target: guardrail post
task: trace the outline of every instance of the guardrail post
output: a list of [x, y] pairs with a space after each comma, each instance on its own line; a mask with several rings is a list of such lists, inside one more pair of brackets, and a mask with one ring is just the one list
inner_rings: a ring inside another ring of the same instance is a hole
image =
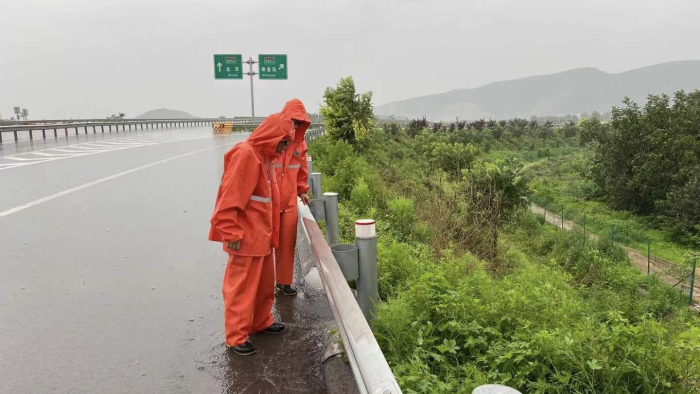
[[315, 200], [316, 199], [321, 198], [322, 194], [321, 173], [315, 172], [311, 173], [310, 172], [310, 176], [311, 184], [310, 185], [312, 194]]
[[326, 237], [329, 247], [339, 243], [339, 225], [338, 202], [338, 193], [332, 192], [323, 193], [324, 199], [326, 226]]
[[[307, 163], [307, 173], [309, 174], [313, 173], [313, 164], [312, 157], [307, 155], [307, 159], [306, 157]], [[310, 178], [307, 179], [307, 183], [310, 187]]]
[[378, 287], [377, 248], [376, 225], [375, 220], [371, 219], [363, 219], [355, 221], [356, 239], [356, 245], [358, 250], [359, 276], [357, 282], [357, 291], [358, 303], [366, 319], [370, 319], [374, 313], [375, 305], [379, 302]]
[[30, 128], [29, 132], [30, 136], [30, 141], [33, 141], [33, 132]]
[[309, 207], [314, 217], [318, 221], [325, 221], [325, 201], [322, 195], [321, 180], [321, 173], [311, 173], [309, 178], [312, 195], [313, 197], [309, 203]]
[[45, 129], [42, 129], [42, 135], [43, 139], [46, 139]]
[[14, 138], [15, 142], [18, 142], [18, 138], [17, 131], [12, 132], [14, 133]]

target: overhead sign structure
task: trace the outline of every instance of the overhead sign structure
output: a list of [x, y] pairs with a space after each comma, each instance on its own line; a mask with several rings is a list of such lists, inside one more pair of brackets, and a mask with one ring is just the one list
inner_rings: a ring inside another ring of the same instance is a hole
[[[242, 55], [238, 54], [214, 54], [214, 69], [215, 79], [242, 79], [244, 74], [250, 76], [251, 104], [251, 109], [252, 117], [255, 117], [253, 79], [254, 75], [260, 74], [260, 80], [284, 80], [288, 79], [288, 66], [286, 54], [260, 54], [258, 62], [254, 61], [252, 57], [245, 61], [242, 60]], [[259, 73], [253, 72], [253, 64], [259, 63]], [[248, 64], [248, 71], [244, 73], [242, 64]]]
[[238, 54], [214, 54], [214, 63], [215, 79], [243, 79], [242, 55]]
[[287, 54], [261, 54], [259, 57], [259, 71], [260, 79], [279, 79], [284, 80], [288, 79], [288, 71]]

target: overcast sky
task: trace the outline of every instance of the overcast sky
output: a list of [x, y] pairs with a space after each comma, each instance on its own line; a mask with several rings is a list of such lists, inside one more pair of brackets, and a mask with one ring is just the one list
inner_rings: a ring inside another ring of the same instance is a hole
[[612, 73], [668, 61], [700, 59], [700, 0], [319, 0], [268, 1], [264, 0], [193, 1], [169, 0], [0, 0], [0, 113], [7, 119], [14, 105], [29, 108], [31, 118], [103, 117], [121, 111], [131, 117], [156, 108], [180, 109], [198, 116], [250, 115], [250, 89], [248, 80], [214, 80], [213, 53], [230, 53], [257, 58], [258, 53], [288, 53], [289, 80], [281, 81], [254, 80], [257, 116], [279, 111], [286, 100], [297, 96], [305, 102], [309, 112], [317, 112], [325, 86], [335, 85], [339, 78], [352, 74], [360, 91], [373, 90], [375, 105], [458, 88], [476, 87], [496, 81], [590, 66]]

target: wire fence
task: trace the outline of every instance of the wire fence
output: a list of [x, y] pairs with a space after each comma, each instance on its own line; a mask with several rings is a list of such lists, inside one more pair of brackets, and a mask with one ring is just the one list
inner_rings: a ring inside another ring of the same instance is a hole
[[633, 224], [616, 223], [612, 224], [594, 215], [571, 208], [567, 208], [563, 205], [553, 202], [546, 197], [531, 194], [530, 199], [532, 212], [544, 215], [545, 222], [552, 224], [563, 230], [580, 231], [583, 243], [591, 241], [607, 241], [622, 248], [627, 254], [631, 262], [646, 275], [654, 275], [680, 292], [692, 306], [695, 298], [700, 297], [700, 283], [697, 276], [698, 255], [689, 256], [682, 261], [671, 261], [653, 255], [653, 243], [642, 230], [633, 227]]

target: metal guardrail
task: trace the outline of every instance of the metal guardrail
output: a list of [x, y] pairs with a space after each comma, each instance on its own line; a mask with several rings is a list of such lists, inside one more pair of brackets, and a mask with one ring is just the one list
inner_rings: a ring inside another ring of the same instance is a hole
[[352, 370], [359, 390], [361, 394], [401, 394], [401, 390], [349, 286], [333, 254], [309, 208], [299, 201], [298, 206], [299, 215], [302, 227], [311, 245], [315, 262], [325, 290]]
[[[316, 128], [307, 130], [305, 134], [305, 139], [307, 143], [307, 144], [314, 140], [323, 136], [324, 134], [324, 128], [325, 127], [321, 126]], [[311, 171], [308, 172], [311, 173]]]
[[[97, 128], [100, 127], [100, 132], [105, 133], [105, 126], [110, 133], [113, 126], [117, 132], [120, 126], [122, 130], [132, 130], [153, 128], [198, 126], [221, 122], [231, 123], [234, 128], [256, 126], [265, 118], [257, 119], [232, 119], [210, 118], [196, 118], [194, 119], [151, 119], [95, 120], [76, 121], [72, 120], [36, 121], [13, 121], [18, 124], [4, 125], [0, 125], [0, 143], [3, 143], [3, 133], [13, 133], [15, 143], [19, 141], [18, 132], [24, 131], [29, 132], [29, 139], [34, 140], [34, 132], [42, 132], [42, 139], [46, 139], [46, 130], [53, 131], [54, 138], [58, 138], [58, 130], [64, 130], [65, 136], [68, 136], [69, 130], [74, 129], [76, 135], [78, 135], [81, 128], [85, 135], [89, 133], [88, 128], [92, 129], [93, 134], [97, 134]], [[318, 125], [312, 123], [313, 127]]]
[[88, 135], [88, 128], [92, 128], [93, 133], [97, 133], [98, 126], [103, 134], [106, 126], [111, 133], [113, 126], [118, 132], [120, 125], [123, 131], [127, 129], [131, 130], [149, 128], [160, 128], [168, 126], [180, 127], [202, 125], [209, 124], [217, 120], [211, 119], [167, 119], [145, 120], [110, 120], [75, 122], [75, 121], [47, 123], [37, 123], [10, 125], [4, 125], [0, 126], [0, 143], [3, 143], [3, 133], [13, 133], [15, 142], [19, 141], [17, 132], [28, 131], [30, 140], [34, 140], [34, 132], [41, 131], [43, 140], [45, 139], [47, 130], [52, 131], [56, 139], [58, 135], [58, 130], [64, 130], [66, 137], [70, 129], [74, 129], [76, 135], [79, 134], [79, 130], [83, 129], [84, 133]]
[[[120, 125], [124, 131], [128, 127], [131, 131], [133, 126], [143, 129], [145, 124], [147, 130], [151, 125], [157, 128], [162, 125], [173, 126], [193, 126], [223, 122], [230, 123], [235, 126], [245, 126], [258, 125], [265, 117], [235, 117], [233, 118], [191, 118], [169, 119], [56, 119], [30, 120], [0, 120], [0, 143], [3, 143], [3, 133], [13, 133], [15, 142], [19, 142], [18, 132], [25, 131], [29, 132], [29, 140], [35, 139], [33, 133], [41, 131], [43, 139], [46, 139], [46, 130], [53, 131], [54, 137], [58, 138], [58, 130], [64, 130], [67, 137], [69, 129], [74, 129], [77, 135], [81, 127], [87, 135], [88, 127], [92, 127], [94, 134], [98, 126], [103, 133], [105, 125], [110, 131], [113, 126], [118, 131]], [[403, 124], [408, 123], [408, 118], [403, 116], [379, 115], [374, 117], [378, 124], [387, 123], [394, 123]], [[315, 114], [311, 119], [311, 126], [323, 126], [323, 118]]]
[[239, 118], [234, 118], [95, 118], [73, 119], [48, 119], [26, 120], [0, 120], [0, 126], [29, 125], [54, 124], [77, 123], [110, 123], [133, 122], [154, 122], [158, 121], [169, 122], [185, 122], [189, 121], [210, 123], [216, 121], [228, 122], [244, 124], [253, 124], [253, 120], [259, 123], [263, 119]]

